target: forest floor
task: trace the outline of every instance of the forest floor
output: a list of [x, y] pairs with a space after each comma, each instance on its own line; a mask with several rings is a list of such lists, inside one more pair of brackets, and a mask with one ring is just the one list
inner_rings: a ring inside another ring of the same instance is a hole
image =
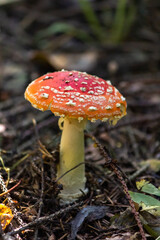
[[[128, 198], [128, 191], [143, 193], [160, 201], [160, 193], [155, 193], [137, 190], [136, 182], [144, 180], [146, 184], [151, 183], [152, 189], [154, 185], [157, 192], [160, 185], [160, 66], [160, 24], [160, 5], [157, 0], [150, 3], [142, 1], [136, 7], [135, 20], [126, 36], [120, 36], [114, 45], [111, 40], [105, 41], [102, 36], [99, 40], [90, 22], [86, 22], [81, 8], [73, 1], [52, 1], [18, 1], [0, 3], [0, 141], [0, 154], [1, 170], [0, 185], [2, 192], [15, 186], [10, 192], [1, 197], [1, 202], [10, 207], [14, 216], [10, 224], [4, 229], [0, 228], [1, 239], [27, 239], [60, 240], [64, 239], [95, 240], [101, 239], [124, 240], [146, 239], [140, 233], [135, 218], [136, 212]], [[58, 119], [50, 111], [42, 112], [35, 109], [24, 98], [24, 90], [31, 81], [47, 72], [52, 72], [63, 68], [85, 71], [111, 81], [127, 100], [127, 115], [114, 126], [104, 122], [88, 123], [85, 136], [85, 160], [88, 194], [83, 196], [79, 201], [68, 206], [60, 206], [57, 196], [61, 188], [56, 181], [56, 168], [59, 157], [59, 146], [61, 134], [58, 125]], [[153, 211], [147, 210], [145, 200], [141, 199], [143, 204], [134, 199], [136, 211], [139, 211], [140, 225], [144, 227], [145, 236], [148, 240], [155, 239], [160, 235], [160, 206], [148, 204]], [[104, 8], [114, 12], [116, 8], [116, 1], [93, 1], [94, 9], [99, 17], [104, 17]], [[110, 33], [111, 39], [115, 35]], [[95, 141], [99, 142], [99, 148]]]

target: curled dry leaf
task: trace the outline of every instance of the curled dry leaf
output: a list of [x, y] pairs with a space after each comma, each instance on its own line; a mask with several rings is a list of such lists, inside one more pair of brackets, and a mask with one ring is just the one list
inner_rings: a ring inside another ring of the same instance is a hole
[[98, 57], [98, 53], [94, 51], [87, 51], [89, 52], [81, 53], [59, 53], [53, 54], [49, 56], [49, 61], [53, 67], [58, 70], [63, 68], [66, 69], [72, 70], [73, 69], [78, 69], [81, 71], [91, 71], [94, 67], [97, 61]]
[[57, 70], [62, 69], [69, 69], [67, 70], [77, 69], [80, 71], [87, 71], [85, 72], [91, 71], [93, 70], [98, 60], [99, 54], [98, 52], [94, 51], [89, 51], [82, 53], [54, 53], [50, 54], [46, 52], [42, 51], [34, 51], [31, 57], [33, 61], [50, 66]]
[[84, 208], [83, 208], [76, 216], [72, 222], [71, 225], [71, 233], [70, 240], [74, 240], [76, 237], [77, 233], [82, 226], [85, 220], [90, 221], [88, 222], [99, 219], [104, 217], [106, 213], [107, 207], [103, 206], [88, 206]]

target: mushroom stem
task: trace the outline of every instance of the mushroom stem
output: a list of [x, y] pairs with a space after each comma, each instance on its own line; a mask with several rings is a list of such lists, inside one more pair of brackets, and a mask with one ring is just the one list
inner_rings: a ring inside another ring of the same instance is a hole
[[[83, 193], [87, 191], [85, 188], [85, 184], [86, 180], [85, 175], [85, 165], [83, 164], [79, 165], [80, 163], [84, 163], [84, 129], [86, 124], [86, 120], [82, 120], [80, 123], [77, 119], [69, 118], [65, 118], [63, 123], [63, 127], [61, 126], [62, 130], [62, 134], [60, 146], [60, 161], [58, 165], [57, 178], [61, 177], [62, 175], [66, 173], [59, 181], [59, 183], [63, 185], [63, 189], [59, 195], [60, 198], [62, 203], [70, 203], [74, 201], [80, 197]], [[62, 122], [62, 118], [61, 117], [59, 123], [60, 126]]]

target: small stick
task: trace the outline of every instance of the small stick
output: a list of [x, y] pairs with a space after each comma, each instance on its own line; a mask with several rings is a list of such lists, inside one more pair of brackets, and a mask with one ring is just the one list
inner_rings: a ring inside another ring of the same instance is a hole
[[130, 176], [129, 179], [131, 182], [133, 180], [137, 177], [142, 173], [145, 171], [149, 168], [149, 164], [147, 164], [143, 166]]
[[17, 184], [5, 192], [1, 193], [0, 196], [1, 197], [10, 192], [18, 186], [21, 182], [21, 179]]

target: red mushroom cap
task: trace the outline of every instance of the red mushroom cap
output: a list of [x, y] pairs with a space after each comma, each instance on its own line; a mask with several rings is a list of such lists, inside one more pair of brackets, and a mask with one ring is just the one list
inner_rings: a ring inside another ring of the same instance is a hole
[[43, 111], [47, 110], [51, 110], [55, 115], [66, 117], [74, 118], [78, 118], [79, 120], [86, 119], [93, 121], [100, 119], [105, 122], [108, 119], [117, 121], [126, 114], [126, 107], [127, 105], [125, 99], [114, 86], [111, 85], [110, 81], [106, 81], [96, 76], [93, 76], [84, 72], [74, 71], [67, 71], [63, 70], [58, 72], [48, 73], [32, 82], [27, 88], [25, 92], [25, 97], [34, 107]]

